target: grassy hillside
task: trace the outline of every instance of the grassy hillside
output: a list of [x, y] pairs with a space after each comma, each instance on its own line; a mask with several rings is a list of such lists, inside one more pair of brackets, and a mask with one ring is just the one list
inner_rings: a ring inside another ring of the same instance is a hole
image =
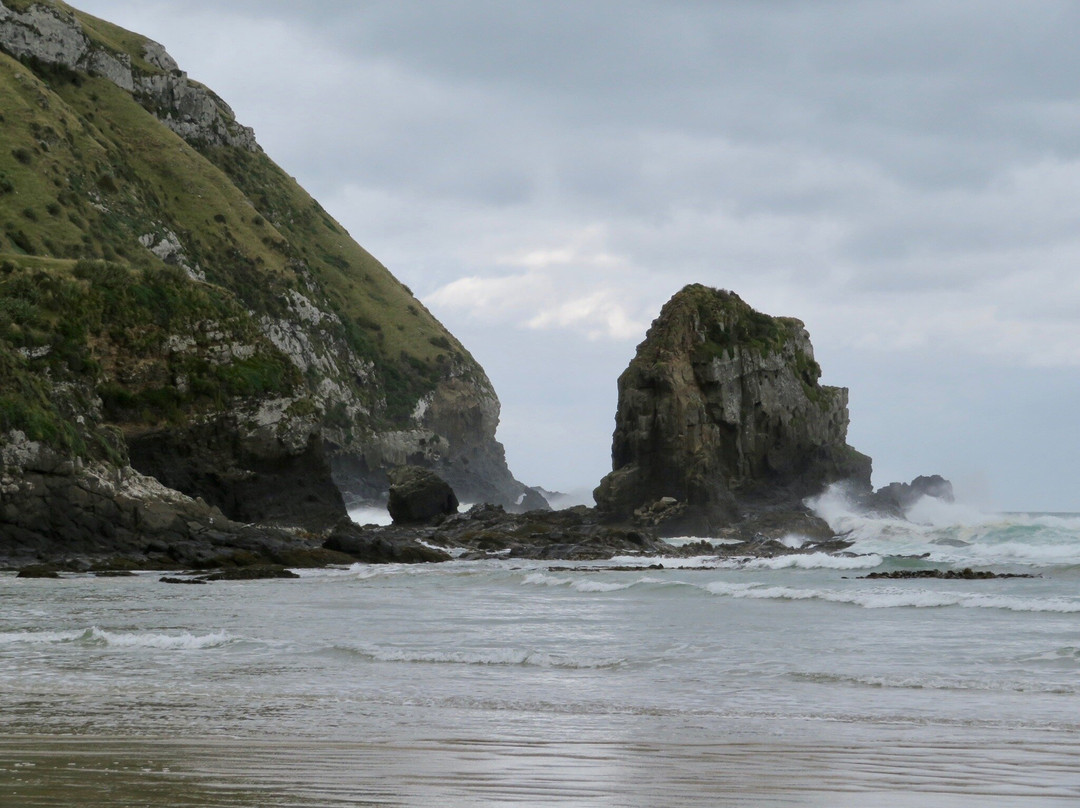
[[[0, 432], [14, 427], [67, 447], [87, 452], [87, 430], [76, 426], [75, 413], [91, 413], [103, 423], [148, 424], [163, 417], [178, 421], [249, 396], [304, 395], [320, 388], [322, 370], [298, 368], [267, 336], [270, 323], [297, 323], [297, 301], [315, 307], [301, 336], [325, 365], [349, 353], [349, 361], [334, 366], [334, 380], [367, 418], [360, 430], [405, 425], [418, 400], [452, 373], [482, 379], [484, 375], [464, 349], [400, 283], [261, 150], [184, 139], [161, 122], [169, 113], [150, 93], [130, 93], [104, 77], [26, 56], [20, 59], [0, 51], [0, 378]], [[126, 54], [137, 77], [164, 73], [144, 58], [147, 40], [57, 2], [48, 4], [77, 19], [96, 47], [109, 54]], [[51, 395], [41, 374], [79, 390], [80, 401], [64, 402]], [[243, 347], [228, 363], [211, 361], [206, 353], [225, 344]], [[176, 352], [169, 341], [205, 332], [214, 337]], [[4, 0], [8, 8], [25, 11], [32, 3]]]

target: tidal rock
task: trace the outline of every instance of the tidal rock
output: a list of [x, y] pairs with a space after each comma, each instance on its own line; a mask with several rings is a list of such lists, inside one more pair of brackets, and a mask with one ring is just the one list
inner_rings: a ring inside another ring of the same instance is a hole
[[1027, 578], [1038, 577], [1030, 574], [1014, 573], [998, 573], [985, 570], [975, 571], [970, 568], [964, 568], [960, 570], [951, 569], [947, 570], [933, 569], [911, 570], [900, 570], [888, 572], [876, 572], [860, 577], [862, 579], [886, 579], [890, 580], [901, 579], [926, 579], [930, 578], [952, 580], [980, 580], [1010, 578]]
[[929, 476], [918, 476], [910, 483], [902, 483], [894, 482], [877, 490], [871, 495], [864, 497], [861, 503], [863, 507], [885, 513], [901, 516], [911, 507], [925, 496], [951, 503], [955, 500], [952, 483], [937, 474]]
[[456, 496], [449, 484], [430, 470], [416, 466], [402, 466], [392, 470], [389, 475], [390, 483], [388, 505], [388, 510], [395, 524], [412, 524], [428, 522], [438, 517], [456, 513], [459, 504]]
[[30, 565], [20, 570], [17, 575], [18, 578], [57, 579], [61, 577], [56, 568], [50, 565]]
[[397, 533], [390, 529], [366, 530], [346, 521], [336, 527], [324, 544], [325, 549], [345, 554], [354, 560], [366, 563], [414, 563], [437, 562], [449, 560], [451, 555], [443, 551], [421, 544], [414, 536]]
[[632, 520], [639, 508], [655, 515], [657, 504], [673, 498], [682, 508], [666, 505], [673, 517], [657, 525], [663, 534], [690, 533], [707, 536], [744, 518], [747, 512], [783, 508], [799, 510], [802, 499], [837, 481], [854, 480], [859, 490], [869, 490], [871, 460], [847, 445], [847, 389], [819, 385], [820, 371], [804, 323], [793, 318], [773, 317], [757, 312], [732, 293], [691, 284], [679, 292], [663, 307], [618, 383], [619, 394], [613, 443], [613, 470], [593, 492], [599, 508], [612, 519]]
[[207, 581], [228, 581], [274, 579], [289, 579], [301, 577], [298, 574], [280, 565], [254, 565], [254, 566], [230, 568], [201, 577]]

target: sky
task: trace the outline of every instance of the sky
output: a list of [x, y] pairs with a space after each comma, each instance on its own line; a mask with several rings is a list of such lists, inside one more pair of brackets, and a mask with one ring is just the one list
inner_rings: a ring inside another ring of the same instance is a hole
[[450, 0], [443, 2], [339, 0], [76, 0], [77, 7], [160, 41], [186, 71], [225, 98], [267, 152], [421, 299], [484, 365], [503, 403], [499, 434], [514, 474], [528, 484], [566, 491], [588, 492], [609, 469], [618, 377], [665, 301], [688, 282], [733, 290], [760, 311], [804, 320], [826, 383], [850, 388], [849, 443], [873, 457], [875, 486], [937, 472], [951, 479], [963, 501], [987, 509], [1080, 511], [1080, 53], [1080, 5], [1070, 1], [924, 0]]

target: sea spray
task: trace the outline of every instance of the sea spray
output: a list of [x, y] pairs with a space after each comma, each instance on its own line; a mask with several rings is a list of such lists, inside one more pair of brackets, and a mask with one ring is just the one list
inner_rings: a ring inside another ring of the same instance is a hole
[[827, 521], [834, 532], [852, 542], [849, 553], [865, 555], [876, 555], [886, 558], [920, 558], [927, 563], [963, 568], [969, 566], [1018, 565], [1031, 567], [1080, 565], [1080, 519], [1074, 515], [1012, 513], [1002, 514], [984, 513], [961, 503], [948, 503], [928, 496], [918, 500], [906, 512], [907, 518], [880, 514], [861, 509], [846, 493], [842, 486], [832, 486], [823, 495], [806, 501], [816, 514]]

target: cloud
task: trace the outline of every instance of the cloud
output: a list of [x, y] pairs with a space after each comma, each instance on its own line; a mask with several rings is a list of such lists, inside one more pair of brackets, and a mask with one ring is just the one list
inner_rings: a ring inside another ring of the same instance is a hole
[[591, 227], [572, 234], [570, 242], [558, 247], [538, 248], [495, 257], [496, 264], [526, 269], [518, 274], [487, 277], [468, 276], [444, 285], [425, 298], [425, 303], [436, 310], [458, 310], [470, 317], [490, 323], [533, 330], [562, 329], [580, 332], [590, 339], [636, 340], [640, 338], [649, 321], [635, 311], [633, 296], [621, 300], [617, 288], [618, 279], [632, 276], [633, 270], [624, 260], [606, 250], [603, 228]]

